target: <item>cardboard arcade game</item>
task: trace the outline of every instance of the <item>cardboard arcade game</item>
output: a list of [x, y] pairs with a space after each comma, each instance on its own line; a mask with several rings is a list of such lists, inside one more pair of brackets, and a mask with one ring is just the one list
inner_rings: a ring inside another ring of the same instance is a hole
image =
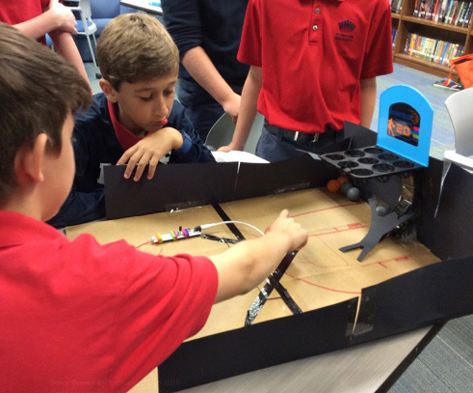
[[[68, 236], [72, 238], [83, 232], [91, 232], [103, 243], [123, 238], [138, 246], [155, 235], [230, 219], [246, 222], [264, 231], [283, 208], [288, 208], [291, 215], [309, 231], [309, 244], [296, 255], [279, 281], [303, 313], [294, 314], [278, 291], [273, 291], [250, 326], [245, 326], [247, 311], [266, 283], [248, 294], [216, 305], [202, 331], [187, 341], [159, 367], [160, 391], [174, 391], [308, 356], [339, 349], [468, 314], [473, 313], [473, 243], [469, 240], [473, 229], [473, 212], [466, 203], [473, 199], [473, 180], [470, 174], [454, 166], [444, 186], [444, 201], [435, 220], [434, 215], [443, 163], [431, 158], [430, 165], [419, 169], [416, 199], [420, 207], [406, 225], [377, 243], [360, 264], [357, 251], [342, 252], [338, 249], [366, 237], [371, 223], [371, 209], [364, 201], [350, 201], [342, 194], [328, 192], [324, 187], [328, 180], [339, 176], [339, 169], [306, 155], [295, 159], [271, 164], [185, 164], [158, 167], [154, 181], [142, 180], [133, 187], [123, 179], [124, 167], [108, 167], [105, 172], [107, 207], [110, 217], [125, 218], [68, 228]], [[261, 235], [248, 226], [218, 225], [204, 231], [210, 238], [195, 237], [156, 245], [148, 244], [140, 248], [146, 252], [171, 255], [186, 252], [197, 255], [214, 255], [233, 245], [220, 239], [254, 238]], [[358, 126], [346, 124], [347, 149], [362, 149], [376, 144], [376, 134]]]
[[[415, 89], [408, 86], [400, 85], [388, 89], [381, 94], [379, 123], [376, 145], [359, 149], [352, 149], [324, 154], [319, 157], [344, 172], [353, 183], [343, 185], [348, 197], [362, 195], [371, 208], [371, 223], [369, 231], [363, 239], [353, 244], [340, 248], [345, 252], [362, 248], [358, 261], [362, 261], [371, 249], [386, 235], [402, 225], [405, 226], [408, 221], [418, 213], [419, 208], [417, 188], [419, 184], [419, 169], [428, 165], [433, 115], [433, 109], [423, 95]], [[403, 97], [400, 103], [398, 97]]]

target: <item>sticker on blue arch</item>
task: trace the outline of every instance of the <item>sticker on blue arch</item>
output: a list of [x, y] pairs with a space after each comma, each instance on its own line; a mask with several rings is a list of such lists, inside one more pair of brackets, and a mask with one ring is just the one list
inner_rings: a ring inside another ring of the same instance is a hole
[[380, 97], [379, 121], [378, 126], [377, 145], [424, 166], [428, 166], [433, 117], [433, 108], [425, 97], [417, 90], [409, 86], [403, 85], [398, 85], [385, 90]]

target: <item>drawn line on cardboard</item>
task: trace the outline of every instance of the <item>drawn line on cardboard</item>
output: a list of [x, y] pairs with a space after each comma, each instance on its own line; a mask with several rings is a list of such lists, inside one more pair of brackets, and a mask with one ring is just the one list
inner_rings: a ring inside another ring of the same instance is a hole
[[[315, 267], [323, 269], [338, 268], [342, 266], [349, 266], [348, 262], [347, 262], [342, 259], [343, 262], [345, 262], [345, 265], [336, 264], [332, 265], [323, 265], [316, 263], [312, 261], [306, 256], [302, 254], [300, 254], [300, 258], [301, 258], [305, 259], [303, 261], [299, 259], [294, 261], [294, 263], [301, 264], [307, 264], [315, 266]], [[331, 251], [335, 253], [332, 248]]]
[[[320, 237], [319, 236], [320, 241], [324, 244], [326, 248], [330, 250], [336, 257], [344, 263], [343, 267], [344, 266], [350, 267], [350, 263], [346, 260], [343, 257], [338, 250], [335, 250], [331, 247]], [[341, 265], [333, 265], [330, 267], [338, 267]], [[314, 264], [315, 266], [315, 263]]]
[[292, 218], [305, 215], [312, 214], [324, 211], [336, 209], [344, 207], [348, 207], [360, 205], [361, 204], [365, 202], [357, 202], [355, 203], [350, 203], [339, 205], [328, 207], [323, 208], [310, 211], [302, 213], [294, 214], [296, 215], [291, 215]]
[[330, 291], [339, 293], [348, 294], [361, 295], [361, 292], [347, 291], [327, 287], [316, 284], [304, 279], [294, 276], [289, 273], [284, 273], [286, 274], [294, 279], [305, 283], [312, 286], [322, 289]]
[[[404, 255], [399, 257], [393, 258], [388, 259], [380, 261], [375, 261], [367, 264], [363, 264], [362, 266], [359, 266], [363, 268], [368, 267], [377, 264], [385, 264], [392, 261], [393, 262], [401, 262], [408, 261], [410, 258], [410, 254], [406, 255]], [[390, 267], [386, 265], [387, 269], [388, 268]]]
[[[334, 292], [349, 294], [361, 295], [361, 292], [357, 292], [341, 290], [335, 288], [331, 288], [316, 284], [307, 280], [297, 277], [291, 274], [286, 272], [285, 274], [292, 278], [305, 283], [312, 286], [318, 287], [318, 288]], [[368, 265], [370, 266], [378, 264], [384, 267], [384, 268], [388, 268], [388, 266], [384, 264], [387, 262], [393, 261], [398, 262], [409, 260], [409, 255], [408, 255], [400, 257], [388, 259], [383, 261], [377, 261], [370, 264]]]
[[[310, 234], [309, 237], [317, 237], [327, 235], [331, 235], [333, 234], [345, 232], [358, 229], [367, 228], [367, 226], [362, 223], [358, 222], [358, 223], [347, 224], [340, 227], [334, 227], [323, 229], [322, 230], [326, 231], [326, 232]], [[340, 228], [345, 228], [343, 229], [338, 229]], [[330, 229], [332, 231], [327, 231]]]

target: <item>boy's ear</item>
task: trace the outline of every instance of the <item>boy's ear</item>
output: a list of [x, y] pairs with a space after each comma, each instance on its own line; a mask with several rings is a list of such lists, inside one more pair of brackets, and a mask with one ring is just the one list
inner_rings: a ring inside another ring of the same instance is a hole
[[112, 103], [117, 103], [118, 101], [117, 92], [107, 80], [103, 79], [99, 80], [99, 84], [107, 99], [109, 101]]
[[48, 137], [44, 132], [38, 135], [32, 148], [24, 146], [19, 150], [15, 158], [15, 172], [17, 181], [19, 185], [30, 183], [40, 183], [44, 181], [44, 173], [43, 169], [44, 157], [46, 153], [46, 146], [48, 141]]

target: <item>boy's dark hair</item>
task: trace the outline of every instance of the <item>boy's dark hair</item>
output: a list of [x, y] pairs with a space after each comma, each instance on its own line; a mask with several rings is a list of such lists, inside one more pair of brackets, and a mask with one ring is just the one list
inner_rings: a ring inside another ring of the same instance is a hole
[[134, 13], [117, 16], [109, 23], [100, 36], [97, 47], [97, 59], [103, 78], [109, 82], [114, 89], [118, 91], [122, 82], [130, 83], [173, 75], [177, 76], [179, 68], [179, 52], [173, 40], [162, 24], [155, 18], [146, 14]]
[[60, 152], [62, 144], [61, 134], [64, 123], [69, 111], [73, 113], [81, 107], [89, 105], [92, 93], [88, 84], [76, 70], [73, 65], [68, 63], [59, 55], [8, 25], [0, 22], [0, 202], [4, 202], [14, 192], [16, 184], [14, 165], [15, 156], [21, 147], [32, 147], [38, 135], [44, 133], [49, 136], [48, 152], [56, 155]]

